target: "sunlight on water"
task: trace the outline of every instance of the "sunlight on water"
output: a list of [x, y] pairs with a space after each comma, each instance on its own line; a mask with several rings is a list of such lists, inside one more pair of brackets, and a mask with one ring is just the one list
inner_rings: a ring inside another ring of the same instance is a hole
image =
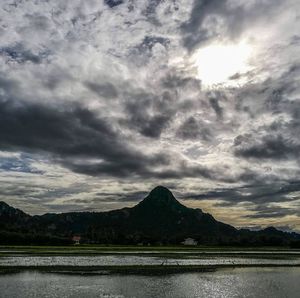
[[299, 297], [300, 287], [300, 269], [296, 268], [279, 268], [275, 269], [250, 268], [246, 269], [222, 270], [212, 273], [200, 273], [169, 275], [162, 276], [110, 275], [104, 276], [64, 275], [32, 272], [28, 272], [6, 275], [0, 275], [0, 286], [1, 290], [0, 297], [5, 298], [54, 297], [83, 297], [87, 298], [94, 297], [117, 298], [125, 297], [132, 298], [138, 298], [142, 297], [149, 298], [157, 297], [176, 298], [210, 297], [222, 298], [245, 297], [265, 298], [272, 297]]
[[[166, 260], [166, 258], [156, 256], [152, 257], [146, 256], [125, 256], [119, 255], [117, 256], [17, 256], [0, 258], [0, 265], [5, 266], [52, 266], [59, 265], [63, 266], [67, 265], [72, 266], [88, 266], [95, 265], [93, 266], [112, 265], [159, 265]], [[300, 264], [300, 258], [298, 257], [286, 259], [258, 258], [224, 257], [198, 257], [194, 256], [191, 258], [167, 258], [169, 264], [190, 265], [202, 265], [247, 264], [291, 264], [296, 265]]]

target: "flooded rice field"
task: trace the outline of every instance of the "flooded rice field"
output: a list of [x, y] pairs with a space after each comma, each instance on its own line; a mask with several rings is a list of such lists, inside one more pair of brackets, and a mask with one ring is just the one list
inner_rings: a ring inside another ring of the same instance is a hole
[[300, 256], [295, 256], [287, 258], [253, 257], [243, 257], [235, 256], [231, 257], [221, 256], [186, 256], [183, 258], [179, 257], [175, 258], [171, 256], [166, 257], [162, 256], [145, 256], [123, 255], [106, 255], [84, 256], [40, 256], [18, 255], [16, 256], [10, 256], [0, 257], [0, 266], [115, 266], [115, 265], [119, 266], [124, 265], [124, 266], [135, 265], [159, 265], [163, 263], [167, 264], [186, 265], [232, 265], [230, 264], [239, 265], [262, 265], [266, 264], [283, 265], [283, 264], [290, 265], [300, 265]]
[[277, 297], [299, 297], [300, 289], [300, 268], [295, 268], [262, 268], [224, 269], [215, 272], [191, 273], [157, 276], [129, 275], [71, 275], [52, 273], [43, 273], [35, 271], [25, 271], [18, 273], [0, 275], [0, 297], [5, 298], [60, 297], [79, 297], [132, 298], [151, 298], [155, 297], [176, 298], [211, 297], [217, 298], [250, 297], [256, 298]]

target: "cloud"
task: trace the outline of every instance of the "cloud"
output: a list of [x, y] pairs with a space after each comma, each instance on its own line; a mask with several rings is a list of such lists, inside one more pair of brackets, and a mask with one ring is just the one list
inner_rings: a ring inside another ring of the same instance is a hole
[[[78, 106], [73, 106], [72, 109], [60, 107], [60, 109], [55, 109], [47, 106], [36, 104], [28, 104], [19, 106], [11, 100], [6, 102], [0, 101], [0, 129], [1, 137], [0, 146], [2, 150], [22, 151], [54, 154], [61, 163], [74, 170], [82, 173], [93, 174], [98, 174], [125, 175], [131, 173], [147, 172], [147, 167], [157, 163], [162, 164], [166, 162], [164, 156], [146, 156], [127, 145], [122, 139], [120, 134], [112, 128], [108, 121], [102, 118], [98, 117], [92, 112], [85, 108]], [[89, 160], [95, 161], [90, 164]]]
[[196, 117], [191, 116], [182, 123], [177, 132], [177, 136], [184, 139], [195, 139], [199, 138], [203, 140], [208, 141], [212, 138], [212, 133], [209, 127], [210, 126], [206, 124], [200, 120], [195, 118]]
[[212, 14], [216, 14], [220, 13], [226, 9], [226, 0], [222, 1], [212, 0], [214, 1], [207, 0], [203, 0], [199, 1], [195, 0], [193, 6], [190, 16], [189, 20], [182, 25], [183, 37], [183, 42], [186, 47], [190, 49], [195, 48], [199, 43], [204, 42], [211, 38], [216, 34], [213, 30], [209, 30], [202, 26], [204, 22], [205, 18]]
[[[145, 154], [131, 146], [126, 140], [119, 129], [108, 119], [102, 115], [98, 115], [87, 108], [77, 104], [54, 107], [36, 103], [27, 103], [16, 102], [13, 97], [8, 100], [0, 100], [0, 131], [1, 135], [0, 148], [6, 151], [17, 151], [42, 154], [50, 154], [53, 160], [76, 172], [89, 175], [102, 176], [129, 177], [127, 176], [169, 178], [201, 176], [211, 179], [213, 174], [205, 167], [201, 166], [189, 165], [182, 159], [175, 159], [171, 157], [169, 152], [160, 152], [152, 154]], [[155, 128], [160, 122], [154, 117], [156, 121], [148, 122], [149, 128], [149, 134], [147, 134], [147, 126], [143, 126], [142, 133], [150, 137], [154, 137]], [[10, 92], [15, 86], [12, 81], [2, 81], [7, 91], [7, 96], [11, 96]]]
[[28, 156], [25, 155], [27, 154], [22, 154], [18, 156], [6, 156], [0, 157], [0, 171], [7, 172], [19, 172], [35, 174], [43, 174], [43, 171], [36, 169], [32, 164], [32, 159]]
[[223, 110], [219, 103], [219, 102], [223, 97], [224, 99], [224, 95], [223, 95], [219, 92], [209, 92], [208, 95], [209, 101], [211, 106], [215, 112], [218, 117], [221, 118], [223, 117]]
[[253, 208], [249, 209], [255, 213], [244, 216], [247, 218], [257, 219], [276, 218], [281, 218], [290, 215], [299, 215], [299, 212], [293, 208], [286, 208], [278, 206], [266, 206], [262, 205], [264, 206], [257, 206]]
[[265, 15], [271, 15], [279, 10], [282, 4], [279, 0], [271, 1], [247, 1], [249, 2], [230, 0], [194, 0], [189, 19], [181, 25], [184, 46], [190, 50], [192, 50], [212, 40], [216, 40], [219, 38], [234, 39], [238, 36], [245, 30], [252, 25], [261, 22]]
[[[272, 0], [256, 1], [226, 0], [118, 1], [62, 1], [35, 1], [2, 2], [0, 8], [0, 149], [2, 199], [6, 192], [9, 199], [34, 212], [59, 211], [60, 204], [66, 210], [97, 210], [122, 207], [134, 201], [134, 197], [158, 184], [170, 185], [179, 193], [189, 193], [202, 202], [216, 198], [229, 207], [239, 206], [248, 201], [259, 226], [265, 218], [280, 220], [279, 212], [293, 213], [296, 208], [294, 197], [297, 190], [294, 183], [299, 177], [300, 58], [299, 53], [299, 1], [291, 0], [286, 1]], [[199, 65], [195, 64], [193, 56], [200, 47], [218, 44], [234, 46], [245, 42], [251, 49], [248, 72], [233, 75], [234, 85], [205, 86], [198, 78]], [[15, 197], [13, 185], [17, 185]]]
[[163, 132], [173, 120], [178, 107], [177, 98], [172, 97], [172, 93], [166, 90], [162, 90], [161, 92], [152, 93], [144, 91], [143, 92], [132, 90], [126, 95], [124, 103], [125, 119], [120, 119], [120, 123], [123, 125], [127, 125], [129, 128], [137, 131], [144, 136], [151, 138], [159, 138]]
[[268, 135], [264, 136], [259, 140], [253, 136], [238, 136], [235, 140], [235, 154], [242, 157], [247, 158], [255, 158], [260, 159], [264, 158], [269, 159], [280, 159], [299, 158], [300, 143], [296, 142], [292, 139], [288, 139], [280, 135], [275, 136], [273, 135]]
[[116, 89], [113, 84], [109, 83], [105, 83], [87, 82], [86, 85], [90, 90], [94, 92], [98, 95], [102, 97], [110, 99], [111, 98], [116, 98], [118, 95], [118, 93]]
[[111, 8], [115, 7], [119, 5], [123, 4], [123, 0], [104, 0], [105, 4], [106, 4]]
[[[286, 202], [295, 201], [300, 199], [299, 194], [297, 194], [300, 190], [300, 181], [290, 181], [284, 183], [256, 184], [233, 188], [221, 189], [223, 188], [197, 194], [186, 194], [181, 198], [186, 199], [205, 200], [209, 199], [223, 201], [219, 204], [224, 204], [227, 206], [233, 206], [237, 204], [246, 202], [255, 204], [257, 206], [261, 206], [261, 204], [277, 203], [281, 203]], [[290, 196], [295, 192], [296, 196]]]
[[21, 63], [29, 62], [37, 64], [42, 62], [43, 59], [47, 58], [48, 54], [46, 51], [42, 51], [36, 54], [33, 53], [29, 50], [25, 49], [23, 45], [20, 43], [9, 47], [4, 47], [0, 48], [0, 55], [4, 56], [4, 58], [6, 58], [8, 62], [15, 62], [23, 64]]
[[139, 51], [143, 52], [148, 51], [152, 51], [153, 48], [158, 44], [159, 44], [166, 48], [170, 45], [170, 41], [168, 38], [157, 36], [145, 36], [142, 42], [138, 47]]

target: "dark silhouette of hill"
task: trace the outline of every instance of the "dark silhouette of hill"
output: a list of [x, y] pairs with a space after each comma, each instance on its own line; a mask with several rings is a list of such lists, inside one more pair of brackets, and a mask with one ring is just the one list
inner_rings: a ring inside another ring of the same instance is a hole
[[72, 236], [77, 235], [82, 236], [82, 242], [91, 243], [122, 244], [179, 244], [186, 238], [194, 238], [200, 244], [223, 245], [291, 245], [300, 240], [300, 235], [296, 233], [286, 233], [273, 228], [269, 228], [256, 232], [246, 229], [238, 230], [231, 226], [215, 220], [213, 216], [198, 209], [189, 208], [178, 202], [170, 191], [162, 186], [158, 186], [150, 192], [148, 196], [134, 207], [104, 212], [74, 212], [58, 214], [46, 214], [39, 216], [31, 216], [0, 201], [0, 244], [62, 244], [71, 243]]

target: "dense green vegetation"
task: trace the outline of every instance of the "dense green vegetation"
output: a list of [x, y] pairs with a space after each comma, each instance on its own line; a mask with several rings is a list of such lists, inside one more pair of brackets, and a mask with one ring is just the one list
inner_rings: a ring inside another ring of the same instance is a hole
[[[300, 250], [295, 249], [291, 249], [288, 247], [242, 247], [206, 246], [197, 246], [193, 247], [181, 246], [136, 246], [94, 245], [80, 245], [58, 246], [20, 246], [0, 246], [0, 256], [25, 255], [58, 255], [62, 256], [91, 255], [113, 255], [118, 254], [127, 255], [160, 256], [176, 258], [206, 257], [213, 256], [229, 256], [250, 257], [277, 258], [288, 258], [299, 255]], [[281, 253], [288, 250], [290, 252], [286, 255]], [[268, 252], [267, 256], [263, 252]]]

